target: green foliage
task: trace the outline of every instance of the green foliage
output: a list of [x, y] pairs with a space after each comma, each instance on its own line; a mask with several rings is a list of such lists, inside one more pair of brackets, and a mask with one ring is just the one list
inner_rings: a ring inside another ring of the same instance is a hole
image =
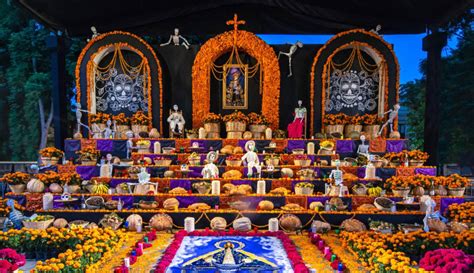
[[[473, 154], [474, 148], [474, 128], [472, 119], [474, 115], [474, 31], [469, 28], [463, 28], [458, 35], [459, 39], [459, 43], [456, 49], [452, 50], [450, 55], [442, 59], [442, 86], [440, 94], [440, 139], [439, 145], [440, 163], [465, 163], [474, 162], [474, 158]], [[425, 76], [422, 79], [409, 82], [401, 86], [401, 97], [402, 103], [410, 109], [408, 116], [408, 121], [409, 129], [408, 133], [410, 141], [414, 148], [423, 148], [424, 133], [423, 129], [424, 123], [425, 99]], [[419, 69], [424, 73], [424, 61]]]

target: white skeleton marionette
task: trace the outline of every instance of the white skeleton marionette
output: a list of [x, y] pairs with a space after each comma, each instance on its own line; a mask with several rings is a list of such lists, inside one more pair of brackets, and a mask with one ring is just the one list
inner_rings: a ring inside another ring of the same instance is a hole
[[101, 34], [99, 33], [98, 33], [96, 28], [95, 26], [91, 26], [92, 35], [90, 39], [87, 39], [88, 43], [91, 39], [92, 40]]
[[246, 142], [245, 147], [246, 152], [242, 158], [242, 160], [247, 166], [247, 173], [249, 177], [253, 177], [253, 168], [257, 169], [256, 170], [260, 178], [261, 174], [261, 167], [259, 159], [257, 153], [253, 150], [255, 150], [255, 142], [251, 140]]
[[170, 38], [168, 42], [160, 44], [160, 46], [165, 46], [171, 44], [172, 41], [175, 46], [180, 46], [180, 40], [184, 41], [181, 44], [182, 45], [187, 49], [189, 49], [190, 44], [184, 37], [179, 34], [179, 29], [177, 28], [174, 29], [174, 34], [170, 35]]
[[127, 158], [130, 159], [131, 157], [132, 152], [136, 147], [134, 146], [133, 139], [134, 135], [133, 131], [130, 131], [130, 130], [125, 133], [127, 138]]
[[357, 149], [357, 153], [358, 155], [362, 155], [366, 157], [367, 157], [368, 160], [370, 156], [369, 153], [369, 146], [366, 142], [366, 138], [365, 135], [361, 135], [360, 138], [361, 143], [358, 147]]
[[183, 133], [184, 125], [185, 125], [185, 121], [181, 111], [178, 111], [178, 108], [179, 109], [177, 105], [173, 105], [173, 110], [167, 120], [167, 121], [169, 124], [172, 131], [172, 132], [176, 132], [176, 126], [178, 126], [178, 133], [181, 134]]
[[201, 173], [203, 177], [203, 178], [207, 179], [218, 178], [219, 176], [219, 170], [217, 166], [216, 167], [215, 162], [218, 158], [218, 153], [214, 151], [212, 151], [208, 153], [206, 159], [207, 159], [207, 163], [204, 167]]
[[299, 41], [298, 41], [292, 45], [291, 46], [289, 50], [289, 52], [285, 52], [281, 51], [278, 53], [278, 60], [280, 57], [280, 55], [284, 55], [288, 57], [289, 65], [289, 73], [287, 77], [291, 77], [292, 75], [292, 55], [296, 52], [298, 48], [302, 48], [303, 47], [303, 43]]
[[336, 187], [339, 187], [339, 196], [343, 196], [343, 171], [339, 169], [340, 165], [340, 161], [339, 160], [335, 160], [335, 163], [336, 169], [331, 171], [330, 175], [329, 176], [330, 179], [333, 179]]
[[384, 115], [389, 114], [387, 121], [382, 125], [378, 133], [379, 137], [381, 135], [384, 128], [388, 125], [389, 125], [390, 129], [390, 134], [393, 130], [393, 124], [395, 120], [398, 116], [398, 112], [400, 108], [400, 106], [399, 104], [395, 104], [393, 109], [390, 110], [384, 113]]
[[82, 112], [86, 113], [90, 113], [86, 110], [83, 110], [80, 103], [77, 103], [76, 106], [76, 111], [75, 111], [77, 126], [77, 133], [81, 134], [81, 126], [85, 128], [90, 132], [90, 130], [89, 126], [86, 125], [81, 122], [82, 116]]
[[106, 128], [104, 130], [104, 137], [105, 139], [109, 139], [113, 137], [113, 130], [111, 129], [112, 123], [111, 119], [107, 120], [106, 124]]
[[376, 34], [380, 36], [381, 36], [379, 32], [381, 30], [382, 26], [379, 24], [374, 28], [376, 29], [371, 29], [369, 32]]

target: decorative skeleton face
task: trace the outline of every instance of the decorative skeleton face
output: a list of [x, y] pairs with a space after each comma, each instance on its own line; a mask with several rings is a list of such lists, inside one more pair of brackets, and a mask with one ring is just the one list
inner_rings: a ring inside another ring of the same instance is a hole
[[354, 72], [352, 71], [347, 71], [345, 72], [344, 72], [341, 78], [341, 97], [340, 99], [345, 103], [349, 105], [351, 105], [356, 104], [359, 99], [360, 89], [360, 79], [358, 75]]
[[114, 90], [114, 95], [111, 100], [116, 100], [122, 105], [126, 105], [127, 103], [131, 101], [129, 100], [136, 101], [137, 97], [131, 95], [133, 95], [133, 82], [132, 80], [129, 76], [122, 74], [115, 77], [114, 81], [114, 85], [113, 92]]

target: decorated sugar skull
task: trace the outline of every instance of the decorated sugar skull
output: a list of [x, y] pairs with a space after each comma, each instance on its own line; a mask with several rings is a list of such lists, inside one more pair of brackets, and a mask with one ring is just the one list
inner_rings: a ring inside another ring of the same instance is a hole
[[356, 105], [359, 98], [360, 88], [360, 79], [356, 72], [354, 71], [348, 71], [344, 72], [341, 78], [341, 85], [340, 83], [341, 90], [341, 94], [340, 92], [341, 97], [340, 99], [345, 103], [349, 105]]
[[113, 84], [114, 85], [113, 89], [114, 93], [111, 99], [113, 100], [117, 100], [120, 105], [125, 106], [131, 101], [136, 101], [137, 99], [133, 94], [133, 82], [131, 78], [127, 75], [123, 74], [120, 74], [115, 77]]
[[213, 151], [212, 151], [207, 154], [207, 158], [206, 158], [208, 162], [209, 163], [213, 163], [217, 160], [218, 156], [217, 152]]
[[245, 146], [245, 150], [248, 152], [251, 152], [255, 150], [255, 145], [256, 145], [254, 141], [251, 140], [251, 141], [246, 142]]

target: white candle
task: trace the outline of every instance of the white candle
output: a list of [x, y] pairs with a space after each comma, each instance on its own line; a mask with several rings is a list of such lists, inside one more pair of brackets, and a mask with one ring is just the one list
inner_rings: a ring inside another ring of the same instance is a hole
[[212, 194], [215, 195], [219, 195], [220, 193], [220, 181], [218, 180], [213, 180], [211, 186]]
[[138, 243], [137, 245], [139, 249], [143, 251], [143, 243]]
[[275, 232], [279, 230], [279, 223], [277, 218], [270, 218], [268, 224], [268, 230], [272, 232]]
[[265, 194], [266, 192], [266, 182], [263, 180], [259, 180], [257, 183], [257, 194]]
[[131, 258], [128, 257], [124, 258], [124, 263], [125, 267], [129, 268], [130, 266], [130, 259]]
[[184, 227], [187, 232], [193, 232], [195, 229], [195, 219], [192, 217], [186, 217], [184, 220]]
[[309, 142], [307, 145], [307, 154], [310, 155], [314, 155], [315, 153], [315, 146], [313, 142]]
[[154, 154], [161, 154], [161, 145], [159, 141], [156, 141], [154, 144]]

